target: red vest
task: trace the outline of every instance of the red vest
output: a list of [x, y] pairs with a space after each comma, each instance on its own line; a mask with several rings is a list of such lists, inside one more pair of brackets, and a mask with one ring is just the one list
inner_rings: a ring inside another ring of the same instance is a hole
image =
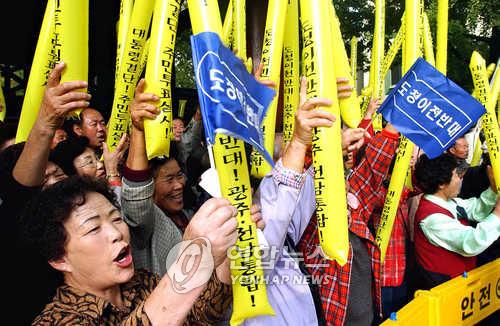
[[[421, 221], [430, 215], [436, 213], [440, 213], [453, 218], [452, 213], [438, 205], [422, 197], [415, 215], [415, 232], [414, 236], [416, 259], [419, 265], [428, 271], [447, 275], [452, 278], [462, 274], [465, 271], [469, 271], [475, 268], [476, 264], [476, 257], [465, 257], [459, 254], [434, 245], [429, 242], [419, 225]], [[458, 220], [464, 225], [469, 225], [467, 220], [462, 219]]]

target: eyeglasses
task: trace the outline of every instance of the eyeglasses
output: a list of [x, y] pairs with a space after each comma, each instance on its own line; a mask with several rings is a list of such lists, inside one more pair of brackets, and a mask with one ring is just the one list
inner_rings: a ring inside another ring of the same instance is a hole
[[88, 167], [95, 168], [97, 166], [98, 160], [95, 158], [91, 158], [93, 159], [88, 159], [82, 164], [77, 167], [79, 168], [83, 168]]

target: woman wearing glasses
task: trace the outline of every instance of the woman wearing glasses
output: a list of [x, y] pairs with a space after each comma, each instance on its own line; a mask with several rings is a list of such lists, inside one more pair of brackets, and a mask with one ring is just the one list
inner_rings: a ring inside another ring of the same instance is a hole
[[88, 138], [83, 137], [72, 138], [62, 141], [55, 147], [51, 154], [51, 160], [61, 167], [67, 176], [77, 175], [82, 176], [87, 176], [99, 178], [106, 178], [110, 186], [121, 186], [121, 175], [119, 172], [119, 165], [127, 146], [127, 139], [124, 137], [113, 153], [109, 153], [105, 145], [102, 162], [97, 156], [94, 150], [90, 147]]

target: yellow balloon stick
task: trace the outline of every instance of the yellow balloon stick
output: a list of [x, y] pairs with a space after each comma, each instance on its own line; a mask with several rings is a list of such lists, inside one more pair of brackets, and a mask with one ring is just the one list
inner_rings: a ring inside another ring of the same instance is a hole
[[144, 121], [144, 125], [146, 148], [148, 159], [160, 156], [169, 156], [173, 114], [172, 101], [172, 69], [174, 62], [174, 53], [178, 19], [180, 11], [181, 0], [156, 0], [153, 17], [149, 49], [144, 48], [143, 52], [147, 51], [148, 55], [145, 78], [146, 82], [145, 92], [154, 94], [158, 96], [160, 100], [157, 104], [161, 112], [154, 120], [148, 119]]
[[385, 76], [388, 72], [392, 64], [404, 41], [405, 31], [405, 29], [404, 14], [403, 17], [401, 25], [389, 49], [384, 57], [384, 59], [382, 65], [382, 75]]
[[147, 64], [149, 51], [150, 43], [150, 39], [147, 39], [142, 50], [139, 62], [140, 62], [139, 69], [139, 76], [141, 76]]
[[5, 121], [6, 113], [6, 104], [3, 92], [3, 84], [2, 86], [0, 82], [0, 121]]
[[[486, 69], [487, 73], [488, 80], [491, 78], [495, 71], [496, 65], [495, 63], [492, 63], [488, 65]], [[472, 96], [477, 99], [478, 99], [477, 91], [474, 87], [473, 93], [472, 91]], [[492, 85], [493, 84], [489, 85], [492, 86]], [[498, 118], [498, 115], [497, 116]]]
[[134, 95], [136, 85], [142, 72], [140, 68], [141, 63], [140, 61], [149, 28], [154, 6], [154, 2], [149, 0], [135, 0], [126, 40], [124, 47], [124, 56], [122, 62], [120, 62], [119, 71], [115, 84], [115, 89], [112, 109], [110, 118], [108, 124], [108, 130], [106, 143], [111, 151], [114, 151], [120, 140], [123, 134], [128, 132], [128, 127], [130, 119], [129, 105]]
[[[482, 126], [485, 137], [495, 180], [500, 180], [500, 131], [498, 127], [498, 121], [494, 110], [495, 108], [496, 102], [491, 101], [491, 89], [488, 81], [485, 61], [478, 52], [474, 51], [471, 58], [470, 67], [475, 88], [476, 88], [479, 100], [486, 108], [486, 113], [481, 117]], [[500, 181], [497, 185], [496, 193], [499, 193], [500, 187]]]
[[59, 61], [59, 57], [56, 52], [52, 52], [52, 45], [60, 43], [60, 39], [55, 39], [54, 30], [54, 18], [55, 0], [48, 0], [34, 55], [27, 84], [18, 126], [16, 134], [16, 143], [26, 141], [37, 117], [38, 113], [43, 97], [48, 76], [55, 65]]
[[477, 134], [474, 138], [474, 142], [473, 153], [470, 165], [472, 167], [478, 166], [479, 165], [481, 160], [482, 152], [481, 144], [479, 135]]
[[89, 15], [89, 5], [88, 0], [60, 0], [55, 3], [60, 5], [55, 9], [60, 11], [61, 25], [55, 27], [60, 29], [61, 42], [62, 44], [61, 51], [61, 60], [67, 64], [66, 68], [62, 73], [61, 82], [77, 80], [88, 81], [88, 37]]
[[127, 34], [128, 34], [128, 30], [132, 13], [134, 0], [121, 0], [120, 5], [120, 12], [118, 25], [117, 42], [117, 52], [115, 70], [115, 79], [118, 77], [120, 63], [123, 59]]
[[[315, 171], [316, 211], [320, 244], [325, 254], [335, 260], [342, 266], [347, 262], [349, 250], [347, 208], [343, 161], [341, 142], [341, 120], [337, 119], [330, 128], [315, 128], [313, 133], [312, 146], [313, 162]], [[320, 97], [330, 98], [333, 103], [331, 107], [322, 107], [321, 110], [329, 111], [339, 118], [340, 113], [337, 95], [335, 72], [333, 68], [333, 46], [330, 35], [329, 8], [329, 0], [312, 1], [306, 0], [300, 0], [300, 10], [302, 29], [304, 68], [303, 72], [307, 79], [307, 98]]]
[[[378, 227], [375, 240], [381, 251], [381, 262], [384, 262], [386, 252], [400, 200], [404, 184], [407, 176], [408, 170], [414, 147], [414, 144], [405, 137], [401, 135], [400, 141], [390, 182], [380, 219], [380, 223]], [[419, 27], [422, 16], [422, 3], [418, 0], [405, 0], [405, 23], [406, 29], [403, 55], [405, 56], [405, 61], [404, 72], [408, 71], [417, 58], [421, 56], [420, 47], [420, 41], [421, 31]]]
[[[385, 46], [385, 0], [375, 0], [375, 23], [373, 39], [372, 56], [371, 64], [374, 68], [369, 72], [373, 72], [373, 80], [371, 78], [373, 90], [372, 96], [378, 98], [383, 99], [384, 93], [384, 75], [382, 75], [382, 61], [384, 56]], [[380, 114], [376, 113], [372, 118], [373, 127], [375, 131], [380, 131], [382, 128], [382, 118]]]
[[299, 104], [300, 57], [299, 40], [299, 31], [298, 0], [290, 0], [287, 5], [283, 51], [283, 108], [283, 135], [282, 139], [283, 147], [291, 140], [293, 134], [295, 119], [295, 112]]
[[358, 41], [357, 37], [353, 36], [351, 39], [351, 62], [350, 60], [351, 65], [351, 69], [353, 80], [353, 84], [355, 85], [355, 89], [357, 89], [357, 61], [358, 45]]
[[369, 102], [372, 94], [372, 88], [369, 84], [368, 87], [366, 87], [361, 90], [361, 94], [360, 97], [362, 101], [361, 106], [361, 115], [364, 116], [368, 107]]
[[[264, 33], [261, 57], [261, 61], [263, 68], [260, 78], [266, 80], [272, 80], [276, 85], [280, 84], [281, 63], [282, 59], [286, 12], [287, 8], [287, 1], [277, 0], [270, 0], [268, 4], [268, 9]], [[276, 118], [276, 114], [279, 97], [279, 86], [276, 89], [276, 95], [269, 106], [262, 125], [265, 149], [270, 153], [274, 153], [274, 145]], [[272, 168], [259, 152], [254, 149], [252, 153], [252, 169], [251, 174], [258, 178], [262, 178], [271, 171]]]
[[375, 26], [373, 40], [372, 55], [372, 59], [371, 63], [374, 67], [373, 74], [374, 72], [373, 89], [373, 96], [378, 98], [382, 98], [384, 90], [383, 85], [384, 81], [383, 80], [385, 76], [381, 75], [382, 61], [384, 56], [385, 24], [385, 0], [375, 0]]
[[491, 63], [487, 66], [486, 71], [487, 69], [488, 79], [490, 79], [491, 78], [495, 71], [497, 66], [495, 63]]
[[348, 57], [345, 48], [340, 27], [340, 23], [336, 14], [333, 3], [330, 3], [329, 10], [331, 29], [333, 44], [337, 44], [333, 48], [333, 64], [335, 72], [335, 76], [340, 77], [348, 78], [348, 85], [354, 88], [350, 97], [341, 99], [339, 101], [341, 117], [344, 123], [351, 128], [357, 128], [361, 120], [360, 104], [358, 100], [353, 77], [353, 73], [350, 66]]
[[233, 0], [230, 0], [228, 4], [228, 5], [224, 19], [224, 21], [222, 31], [222, 37], [223, 43], [229, 48], [233, 47], [232, 46], [233, 38], [232, 32], [233, 34]]
[[436, 59], [436, 67], [439, 71], [445, 75], [447, 74], [447, 63], [448, 29], [448, 11], [449, 9], [448, 4], [448, 0], [438, 0], [437, 18], [437, 22]]
[[[251, 220], [249, 209], [252, 203], [252, 199], [249, 174], [247, 166], [247, 160], [243, 141], [226, 135], [216, 134], [213, 154], [223, 197], [227, 198], [238, 210], [238, 237], [235, 247], [231, 255], [231, 276], [234, 281], [232, 285], [233, 295], [233, 309], [230, 324], [235, 325], [241, 324], [245, 319], [263, 315], [274, 315], [274, 311], [268, 302], [266, 288], [263, 278], [264, 274], [260, 257], [257, 253], [259, 249], [256, 233], [256, 225]], [[188, 0], [188, 4], [193, 34], [209, 31], [217, 33], [220, 37], [222, 30], [222, 25], [217, 0]], [[238, 36], [235, 32], [235, 43], [239, 43]]]
[[[496, 105], [498, 101], [500, 93], [500, 69], [497, 68], [494, 73], [490, 83], [491, 89], [491, 93], [490, 102], [492, 102], [487, 105], [489, 105], [495, 110]], [[500, 119], [499, 115], [497, 115], [497, 119]], [[495, 64], [490, 64], [490, 66], [491, 66]], [[488, 75], [491, 76], [491, 74]], [[500, 63], [500, 58], [499, 61]]]
[[233, 49], [237, 51], [237, 56], [241, 58], [245, 63], [247, 59], [246, 29], [246, 0], [233, 0], [233, 29], [232, 27], [234, 45], [233, 43]]
[[[56, 2], [56, 11], [59, 11], [61, 24], [55, 24], [56, 33], [59, 32], [61, 39], [61, 56], [60, 60], [67, 64], [61, 76], [61, 82], [79, 80], [88, 81], [88, 62], [89, 4], [88, 0], [60, 0]], [[77, 109], [70, 114], [78, 116], [82, 109]], [[81, 89], [82, 92], [86, 92], [86, 89]]]
[[435, 66], [436, 65], [433, 47], [433, 44], [432, 35], [429, 23], [428, 17], [426, 13], [424, 13], [423, 20], [423, 31], [424, 35], [423, 39], [424, 51], [424, 56], [426, 61], [433, 66]]

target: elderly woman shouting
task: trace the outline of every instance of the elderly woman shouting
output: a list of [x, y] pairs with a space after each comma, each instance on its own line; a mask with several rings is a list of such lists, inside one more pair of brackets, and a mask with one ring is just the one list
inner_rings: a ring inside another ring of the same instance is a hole
[[[226, 199], [211, 199], [202, 206], [190, 221], [183, 238], [191, 244], [208, 244], [208, 251], [202, 251], [202, 259], [198, 269], [192, 268], [187, 274], [182, 266], [183, 256], [179, 257], [162, 279], [144, 270], [135, 271], [131, 254], [129, 229], [122, 217], [113, 193], [103, 182], [85, 177], [74, 176], [46, 189], [30, 203], [23, 218], [28, 237], [36, 245], [52, 267], [63, 274], [64, 284], [58, 288], [53, 300], [34, 321], [33, 325], [51, 325], [55, 324], [74, 325], [151, 325], [191, 323], [197, 314], [195, 303], [204, 288], [203, 282], [209, 280], [213, 268], [218, 266], [225, 258], [227, 249], [236, 242], [236, 210]], [[186, 247], [182, 247], [182, 252], [186, 252]], [[171, 273], [177, 273], [173, 278]]]

